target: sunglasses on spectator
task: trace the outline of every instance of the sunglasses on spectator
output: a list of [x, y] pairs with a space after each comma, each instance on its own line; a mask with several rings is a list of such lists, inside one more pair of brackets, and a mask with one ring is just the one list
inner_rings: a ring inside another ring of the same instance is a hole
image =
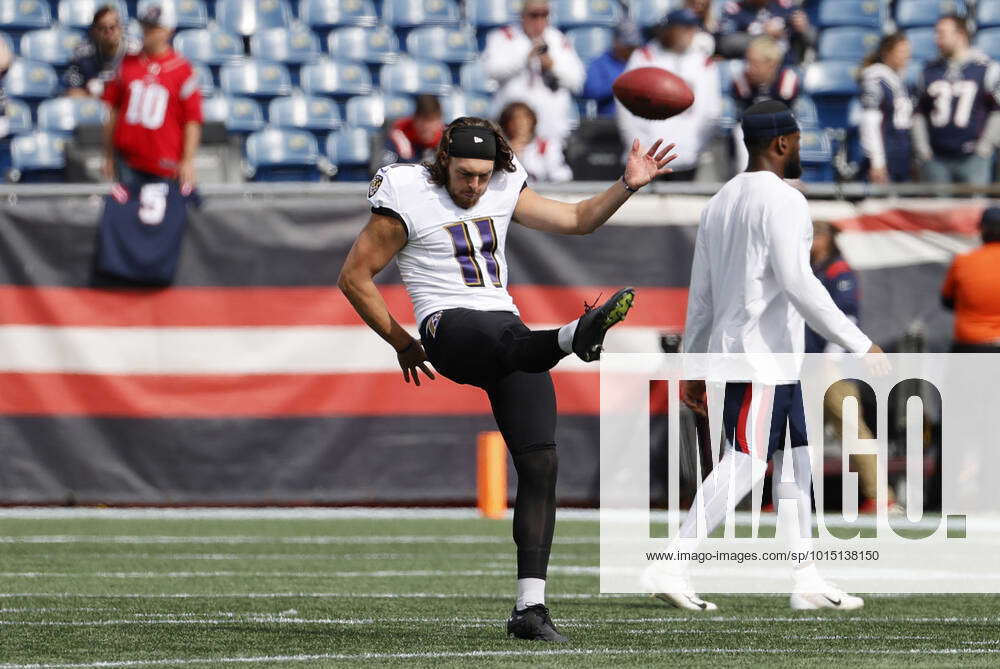
[[548, 11], [535, 11], [531, 12], [524, 13], [526, 18], [548, 18], [551, 12]]

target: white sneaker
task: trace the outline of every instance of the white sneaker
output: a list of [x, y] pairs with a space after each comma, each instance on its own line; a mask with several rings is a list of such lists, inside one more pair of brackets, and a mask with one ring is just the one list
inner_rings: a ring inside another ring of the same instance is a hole
[[716, 604], [701, 599], [694, 591], [684, 576], [679, 574], [668, 574], [651, 566], [646, 569], [641, 578], [641, 582], [645, 589], [653, 592], [652, 596], [674, 607], [686, 610], [697, 611], [714, 611], [719, 609]]
[[864, 607], [864, 600], [860, 597], [849, 594], [825, 582], [821, 581], [806, 590], [798, 590], [790, 595], [790, 605], [793, 610], [814, 610], [819, 609], [856, 610]]

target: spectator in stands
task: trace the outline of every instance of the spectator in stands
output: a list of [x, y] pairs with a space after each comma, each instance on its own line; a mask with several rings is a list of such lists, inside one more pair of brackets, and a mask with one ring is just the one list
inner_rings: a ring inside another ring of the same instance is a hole
[[537, 117], [531, 107], [521, 102], [514, 102], [507, 105], [501, 113], [498, 122], [518, 160], [524, 168], [532, 182], [564, 182], [572, 180], [573, 176], [572, 172], [565, 162], [562, 149], [557, 143], [536, 136]]
[[679, 155], [673, 164], [674, 172], [661, 178], [668, 180], [689, 181], [694, 179], [701, 155], [715, 135], [721, 112], [721, 100], [719, 78], [714, 61], [691, 47], [700, 25], [700, 20], [690, 9], [682, 8], [669, 12], [660, 27], [656, 39], [633, 53], [625, 70], [651, 66], [665, 69], [684, 79], [694, 93], [694, 102], [685, 112], [665, 120], [648, 120], [635, 116], [618, 103], [617, 114], [621, 135], [626, 146], [630, 146], [633, 138], [638, 138], [644, 146], [662, 136], [679, 138], [675, 152]]
[[911, 136], [913, 104], [902, 76], [910, 60], [911, 50], [909, 40], [899, 32], [884, 36], [875, 51], [864, 60], [860, 79], [862, 114], [860, 121], [860, 139], [864, 157], [862, 169], [867, 171], [870, 182], [881, 184], [910, 181], [913, 175]]
[[784, 53], [779, 43], [771, 37], [759, 36], [751, 41], [745, 53], [745, 67], [743, 72], [733, 80], [731, 94], [740, 112], [754, 104], [769, 99], [778, 100], [791, 107], [800, 92], [800, 79], [794, 69], [789, 67], [782, 67]]
[[188, 62], [172, 50], [170, 41], [175, 23], [170, 5], [148, 5], [139, 18], [143, 32], [143, 46], [140, 54], [124, 56], [116, 76], [105, 85], [103, 98], [110, 108], [110, 117], [105, 129], [106, 154], [104, 172], [106, 178], [118, 180], [129, 188], [135, 188], [147, 183], [178, 179], [187, 193], [195, 182], [194, 158], [200, 141], [202, 116], [200, 88], [196, 73]]
[[642, 44], [641, 33], [633, 21], [625, 19], [615, 28], [613, 45], [611, 49], [594, 59], [587, 67], [582, 97], [597, 101], [597, 114], [601, 117], [613, 117], [615, 113], [615, 100], [612, 89], [613, 82], [624, 71], [629, 59], [636, 48]]
[[713, 7], [711, 0], [685, 0], [684, 7], [692, 10], [698, 17], [700, 21], [700, 29], [693, 40], [692, 48], [702, 52], [707, 56], [712, 56], [715, 52], [715, 41], [714, 34], [718, 29], [718, 23], [712, 11]]
[[918, 87], [916, 110], [913, 122], [913, 151], [921, 163], [923, 181], [944, 184], [954, 183], [984, 186], [991, 182], [992, 157], [1000, 135], [1000, 118], [996, 114], [1000, 101], [1000, 66], [979, 50], [971, 48], [968, 28], [964, 20], [955, 16], [946, 16], [938, 20], [935, 29], [935, 39], [941, 57], [925, 65]]
[[399, 119], [393, 124], [386, 137], [385, 147], [379, 167], [395, 163], [416, 163], [432, 159], [439, 145], [444, 128], [442, 117], [442, 109], [439, 101], [434, 95], [417, 95], [414, 116]]
[[989, 352], [1000, 353], [1000, 253], [1000, 207], [990, 207], [983, 212], [980, 225], [983, 245], [970, 253], [956, 257], [949, 270], [942, 289], [942, 300], [945, 307], [954, 310], [955, 316], [953, 352]]
[[816, 40], [816, 31], [810, 24], [807, 15], [790, 0], [741, 0], [727, 2], [724, 8], [717, 40], [717, 49], [722, 56], [727, 58], [742, 57], [751, 39], [758, 35], [766, 35], [779, 42], [785, 54], [784, 61], [788, 64], [799, 64]]
[[73, 57], [62, 79], [66, 95], [101, 97], [105, 83], [113, 77], [125, 54], [129, 51], [127, 38], [124, 32], [120, 15], [114, 6], [106, 5], [97, 10], [93, 18], [87, 39], [82, 41], [75, 47]]
[[520, 23], [495, 30], [488, 35], [485, 49], [482, 55], [486, 75], [498, 81], [500, 87], [493, 101], [494, 118], [511, 101], [520, 101], [530, 105], [538, 116], [538, 134], [542, 137], [562, 144], [571, 130], [573, 96], [581, 91], [585, 76], [584, 67], [568, 39], [549, 23], [550, 9], [548, 0], [524, 0]]

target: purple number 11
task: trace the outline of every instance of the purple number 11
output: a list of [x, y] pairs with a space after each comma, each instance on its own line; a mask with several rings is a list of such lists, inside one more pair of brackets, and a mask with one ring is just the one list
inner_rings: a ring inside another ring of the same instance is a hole
[[[480, 287], [485, 285], [482, 273], [476, 259], [466, 222], [457, 222], [443, 226], [451, 236], [455, 252], [455, 257], [460, 267], [465, 285], [472, 287]], [[499, 264], [496, 258], [497, 238], [491, 217], [472, 221], [477, 228], [482, 242], [480, 252], [485, 263], [487, 272], [494, 287], [502, 287], [499, 273]]]

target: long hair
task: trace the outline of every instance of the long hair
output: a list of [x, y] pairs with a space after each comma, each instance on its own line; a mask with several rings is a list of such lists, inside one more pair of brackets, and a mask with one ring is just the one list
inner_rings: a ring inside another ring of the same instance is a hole
[[901, 32], [895, 32], [882, 37], [875, 49], [864, 58], [861, 64], [861, 69], [877, 63], [884, 63], [887, 55], [899, 44], [908, 38]]
[[501, 130], [505, 135], [509, 135], [508, 127], [515, 114], [519, 111], [524, 111], [530, 116], [531, 122], [531, 133], [534, 138], [537, 125], [537, 115], [530, 106], [523, 102], [516, 101], [506, 105], [501, 112], [498, 120], [498, 124]]
[[494, 171], [500, 170], [511, 173], [515, 171], [514, 154], [510, 146], [504, 137], [499, 127], [492, 121], [476, 117], [459, 117], [453, 121], [445, 128], [433, 161], [421, 163], [428, 170], [430, 183], [447, 188], [448, 184], [448, 166], [449, 156], [447, 149], [450, 143], [453, 130], [462, 127], [476, 127], [487, 128], [493, 132], [496, 138], [497, 148], [496, 156], [494, 160]]

